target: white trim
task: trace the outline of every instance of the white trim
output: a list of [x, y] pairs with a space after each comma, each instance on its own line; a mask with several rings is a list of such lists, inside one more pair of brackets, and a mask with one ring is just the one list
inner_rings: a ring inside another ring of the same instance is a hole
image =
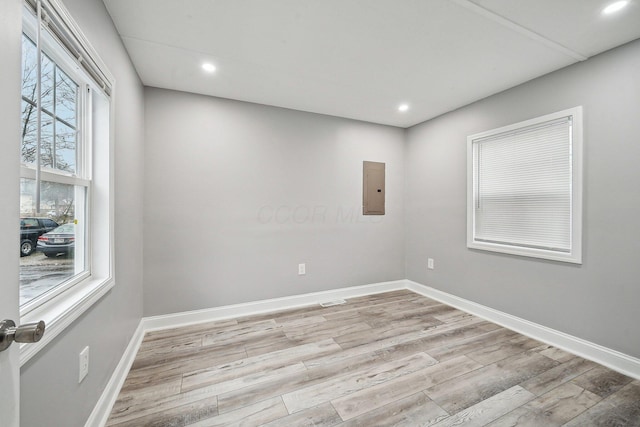
[[[94, 85], [109, 97], [113, 90], [114, 76], [104, 62], [75, 21], [61, 0], [42, 0], [44, 24], [50, 43], [58, 45], [68, 53], [69, 59], [64, 60], [65, 65], [74, 70], [80, 70], [89, 76]], [[35, 19], [37, 5], [35, 0], [24, 0], [24, 6]], [[53, 25], [65, 34], [66, 43], [53, 34], [54, 30], [49, 25], [52, 21], [58, 23]], [[35, 33], [36, 24], [32, 24], [28, 29], [31, 34]], [[67, 43], [71, 43], [73, 52], [69, 50]]]
[[[45, 320], [46, 332], [39, 343], [20, 346], [20, 367], [54, 339], [93, 305], [112, 289], [115, 283], [114, 253], [115, 231], [114, 223], [115, 213], [114, 195], [115, 181], [114, 165], [115, 141], [115, 93], [116, 81], [111, 73], [70, 15], [60, 0], [46, 0], [53, 11], [67, 28], [100, 72], [110, 85], [110, 91], [98, 87], [93, 77], [88, 75], [80, 80], [85, 81], [103, 96], [94, 97], [90, 108], [95, 109], [98, 104], [98, 98], [105, 110], [104, 118], [108, 118], [100, 125], [109, 132], [103, 132], [104, 140], [91, 140], [84, 157], [87, 174], [91, 174], [92, 180], [84, 179], [43, 171], [43, 178], [50, 176], [58, 180], [84, 186], [88, 184], [85, 207], [91, 217], [89, 235], [87, 241], [89, 247], [90, 275], [38, 307], [29, 306], [29, 311], [21, 311], [20, 324]], [[81, 129], [85, 132], [91, 132], [90, 138], [95, 138], [96, 121], [94, 119], [92, 128]], [[77, 65], [70, 70], [66, 66], [62, 69], [71, 76], [78, 73], [70, 73]], [[23, 9], [23, 22], [29, 22], [29, 13], [25, 14]], [[94, 161], [95, 157], [100, 159], [101, 165], [99, 171]], [[52, 41], [52, 52], [58, 52], [57, 43]], [[101, 151], [96, 151], [95, 145], [102, 147]], [[21, 171], [28, 171], [27, 167], [21, 167]], [[102, 194], [97, 194], [97, 185]], [[78, 89], [84, 93], [83, 85]], [[63, 65], [70, 65], [65, 59]]]
[[636, 379], [640, 379], [640, 359], [625, 354], [577, 337], [573, 336], [485, 306], [406, 279], [406, 289], [441, 302], [453, 307], [472, 314], [539, 341], [549, 344], [589, 360]]
[[379, 283], [331, 290], [264, 300], [207, 309], [170, 314], [143, 318], [145, 331], [158, 330], [207, 322], [265, 313], [282, 310], [314, 305], [318, 305], [323, 302], [339, 299], [344, 299], [401, 289], [405, 289], [405, 280], [385, 282]]
[[37, 322], [44, 319], [46, 326], [46, 332], [39, 342], [29, 344], [21, 343], [20, 348], [20, 366], [22, 366], [57, 336], [101, 298], [113, 287], [114, 283], [112, 277], [101, 280], [91, 280], [77, 285], [56, 297], [55, 304], [44, 304], [21, 317], [21, 323]]
[[96, 427], [105, 425], [122, 386], [133, 363], [136, 355], [144, 337], [145, 331], [143, 325], [143, 320], [141, 320], [128, 345], [120, 361], [117, 366], [92, 412], [86, 422], [84, 427]]
[[640, 360], [622, 353], [570, 335], [450, 294], [410, 280], [393, 281], [278, 298], [187, 312], [142, 318], [140, 323], [106, 387], [86, 423], [84, 427], [103, 427], [106, 422], [146, 332], [264, 313], [320, 304], [322, 302], [368, 295], [397, 290], [406, 289], [482, 318], [537, 340], [554, 346], [634, 378], [640, 379]]
[[[98, 53], [93, 47], [89, 40], [81, 29], [76, 23], [64, 4], [61, 0], [48, 0], [51, 9], [57, 13], [80, 46], [83, 50], [88, 60], [93, 62], [94, 67], [92, 67], [95, 72], [100, 74], [105, 83], [110, 85], [109, 89], [102, 87], [100, 88], [109, 98], [114, 91], [115, 77], [111, 72], [109, 68]], [[99, 86], [97, 81], [95, 86]]]
[[[564, 262], [582, 264], [582, 253], [583, 165], [583, 109], [581, 105], [571, 108], [541, 116], [498, 128], [474, 134], [467, 137], [467, 247], [473, 249]], [[476, 214], [475, 210], [476, 198], [476, 181], [474, 153], [476, 143], [484, 138], [519, 130], [566, 117], [570, 117], [572, 121], [570, 142], [571, 148], [571, 223], [570, 227], [571, 243], [570, 252], [564, 253], [559, 251], [518, 246], [507, 243], [494, 243], [476, 240]]]

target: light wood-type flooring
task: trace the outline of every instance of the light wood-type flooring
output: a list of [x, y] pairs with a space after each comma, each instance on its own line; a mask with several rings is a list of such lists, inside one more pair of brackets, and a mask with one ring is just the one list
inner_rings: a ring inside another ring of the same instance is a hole
[[572, 426], [640, 426], [640, 382], [586, 360], [409, 291], [395, 291], [351, 299], [345, 304], [325, 308], [317, 306], [147, 333], [110, 416], [109, 426], [388, 426]]

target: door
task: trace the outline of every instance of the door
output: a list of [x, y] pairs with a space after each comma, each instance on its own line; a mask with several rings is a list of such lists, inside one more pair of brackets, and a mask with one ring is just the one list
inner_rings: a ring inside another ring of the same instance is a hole
[[[1, 0], [0, 5], [0, 80], [0, 294], [0, 320], [9, 319], [19, 323], [19, 226], [19, 167], [20, 115], [22, 0]], [[19, 422], [19, 345], [14, 344], [0, 354], [0, 418], [2, 426], [17, 427]]]

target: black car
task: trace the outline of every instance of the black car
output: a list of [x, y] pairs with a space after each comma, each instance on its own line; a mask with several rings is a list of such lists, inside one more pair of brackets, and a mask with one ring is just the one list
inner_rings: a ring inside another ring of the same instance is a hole
[[59, 226], [59, 224], [48, 218], [27, 217], [23, 218], [20, 218], [20, 256], [27, 256], [34, 252], [36, 248], [38, 238], [45, 233], [50, 231]]
[[43, 253], [46, 257], [51, 257], [73, 255], [75, 246], [75, 224], [69, 223], [60, 226], [49, 232], [42, 235], [38, 238], [37, 246], [36, 250]]

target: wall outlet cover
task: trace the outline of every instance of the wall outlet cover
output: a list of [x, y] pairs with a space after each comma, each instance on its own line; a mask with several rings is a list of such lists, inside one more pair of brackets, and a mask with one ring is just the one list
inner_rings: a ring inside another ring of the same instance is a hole
[[89, 347], [87, 346], [80, 352], [79, 357], [79, 378], [78, 383], [82, 382], [87, 375], [89, 370]]

